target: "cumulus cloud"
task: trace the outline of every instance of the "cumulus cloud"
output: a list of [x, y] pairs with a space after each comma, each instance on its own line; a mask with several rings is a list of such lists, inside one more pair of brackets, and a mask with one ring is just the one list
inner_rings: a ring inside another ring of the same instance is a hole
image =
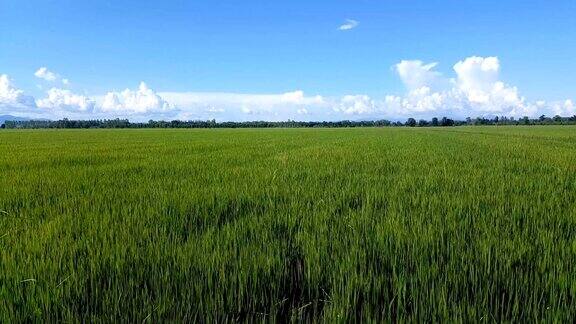
[[55, 88], [51, 88], [47, 93], [47, 97], [36, 101], [37, 106], [40, 108], [54, 110], [64, 110], [84, 112], [92, 111], [95, 105], [95, 101], [85, 96], [72, 93], [70, 90]]
[[40, 67], [34, 74], [36, 77], [45, 81], [52, 83], [56, 83], [61, 85], [67, 87], [70, 83], [69, 79], [63, 77], [57, 73], [51, 71], [46, 67]]
[[345, 31], [350, 30], [356, 28], [359, 24], [359, 22], [355, 20], [351, 19], [346, 19], [344, 24], [343, 24], [337, 28], [341, 31]]
[[8, 75], [4, 74], [0, 74], [0, 112], [6, 113], [10, 113], [16, 110], [22, 109], [35, 108], [34, 98], [30, 96], [25, 95], [23, 90], [16, 88], [12, 83]]
[[465, 59], [456, 63], [453, 68], [457, 75], [457, 79], [459, 88], [468, 94], [470, 100], [474, 102], [486, 102], [487, 98], [497, 83], [501, 83], [498, 79], [499, 76], [500, 64], [498, 57], [486, 57], [486, 58], [474, 56]]
[[[285, 93], [281, 95], [281, 103], [286, 103], [299, 105], [312, 104], [319, 104], [323, 103], [324, 99], [320, 96], [306, 97], [304, 96], [304, 92], [298, 89], [297, 91]], [[271, 96], [268, 98], [272, 103], [276, 100], [275, 96]]]
[[52, 82], [57, 80], [58, 78], [57, 74], [54, 73], [50, 71], [45, 67], [41, 67], [33, 74], [38, 78], [39, 78]]
[[554, 115], [567, 116], [572, 116], [576, 115], [576, 107], [573, 101], [569, 99], [562, 102], [556, 102], [551, 105], [552, 111]]
[[347, 115], [353, 115], [373, 113], [376, 108], [375, 102], [367, 95], [347, 95], [342, 97], [338, 105], [334, 107], [334, 111], [343, 113]]
[[137, 90], [126, 89], [121, 92], [109, 92], [105, 95], [100, 109], [104, 112], [109, 112], [133, 114], [155, 113], [160, 112], [167, 112], [172, 108], [169, 103], [151, 89], [143, 82], [141, 82]]
[[[530, 102], [521, 95], [518, 88], [500, 79], [500, 60], [496, 57], [485, 57], [471, 56], [454, 64], [450, 73], [446, 76], [438, 71], [438, 64], [415, 60], [403, 60], [392, 67], [406, 89], [404, 94], [391, 94], [373, 98], [365, 94], [354, 94], [337, 97], [325, 97], [318, 95], [307, 95], [302, 90], [272, 94], [173, 92], [156, 92], [142, 82], [136, 90], [127, 89], [120, 92], [112, 91], [100, 96], [89, 97], [56, 87], [51, 88], [44, 99], [36, 100], [15, 87], [6, 75], [0, 75], [0, 113], [17, 111], [31, 113], [44, 118], [61, 118], [65, 117], [82, 119], [119, 117], [142, 121], [150, 119], [209, 119], [246, 121], [251, 120], [306, 120], [381, 119], [402, 120], [409, 117], [419, 118], [446, 117], [462, 119], [466, 117], [504, 116], [513, 117], [536, 117], [543, 114], [550, 116], [556, 115], [569, 116], [576, 114], [576, 107], [572, 100]], [[64, 85], [69, 81], [42, 67], [35, 73], [44, 79], [58, 80]]]
[[498, 57], [482, 57], [472, 56], [456, 63], [453, 67], [456, 77], [451, 79], [445, 77], [440, 73], [434, 70], [438, 64], [434, 63], [426, 64], [420, 61], [402, 61], [396, 65], [396, 71], [407, 89], [407, 94], [401, 97], [395, 96], [387, 96], [385, 101], [390, 110], [399, 115], [419, 114], [423, 116], [428, 116], [432, 114], [444, 114], [455, 117], [494, 115], [519, 116], [533, 116], [539, 108], [533, 104], [529, 104], [519, 93], [517, 88], [506, 84], [499, 79], [500, 63]]
[[439, 86], [445, 83], [441, 74], [433, 69], [437, 66], [437, 62], [426, 64], [419, 60], [403, 60], [395, 65], [396, 72], [406, 87], [410, 90], [417, 90], [423, 87]]

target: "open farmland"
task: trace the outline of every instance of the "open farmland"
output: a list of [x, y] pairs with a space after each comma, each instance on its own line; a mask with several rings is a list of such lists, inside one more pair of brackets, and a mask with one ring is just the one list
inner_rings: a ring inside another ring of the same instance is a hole
[[576, 128], [570, 126], [526, 127], [180, 130], [0, 130], [0, 322], [39, 320], [134, 321], [312, 320], [331, 322], [362, 319], [391, 320], [462, 320], [466, 321], [539, 320], [572, 322], [576, 317]]

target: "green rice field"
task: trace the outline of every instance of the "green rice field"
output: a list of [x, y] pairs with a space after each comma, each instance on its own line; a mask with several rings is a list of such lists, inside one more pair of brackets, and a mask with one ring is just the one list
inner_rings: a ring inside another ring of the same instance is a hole
[[372, 321], [379, 322], [487, 322], [516, 321], [574, 322], [576, 318], [576, 127], [569, 126], [303, 129], [0, 130], [0, 322], [330, 322]]

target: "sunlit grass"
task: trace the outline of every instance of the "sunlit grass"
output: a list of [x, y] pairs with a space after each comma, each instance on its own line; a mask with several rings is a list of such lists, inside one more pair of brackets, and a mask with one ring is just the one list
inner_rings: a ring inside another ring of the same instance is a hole
[[576, 127], [478, 127], [419, 129], [398, 128], [332, 129], [170, 130], [72, 130], [0, 131], [0, 322], [45, 320], [124, 321], [193, 321], [311, 319], [327, 321], [368, 319], [383, 320], [461, 320], [466, 321], [537, 320], [571, 322], [576, 316]]

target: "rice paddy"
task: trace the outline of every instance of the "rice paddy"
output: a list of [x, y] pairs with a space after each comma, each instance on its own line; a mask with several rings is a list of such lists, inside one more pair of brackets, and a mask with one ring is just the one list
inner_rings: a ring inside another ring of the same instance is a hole
[[570, 126], [316, 129], [84, 130], [0, 130], [0, 322], [43, 321], [126, 322], [316, 321], [320, 322], [375, 321], [548, 321], [573, 322], [576, 317], [576, 128]]

